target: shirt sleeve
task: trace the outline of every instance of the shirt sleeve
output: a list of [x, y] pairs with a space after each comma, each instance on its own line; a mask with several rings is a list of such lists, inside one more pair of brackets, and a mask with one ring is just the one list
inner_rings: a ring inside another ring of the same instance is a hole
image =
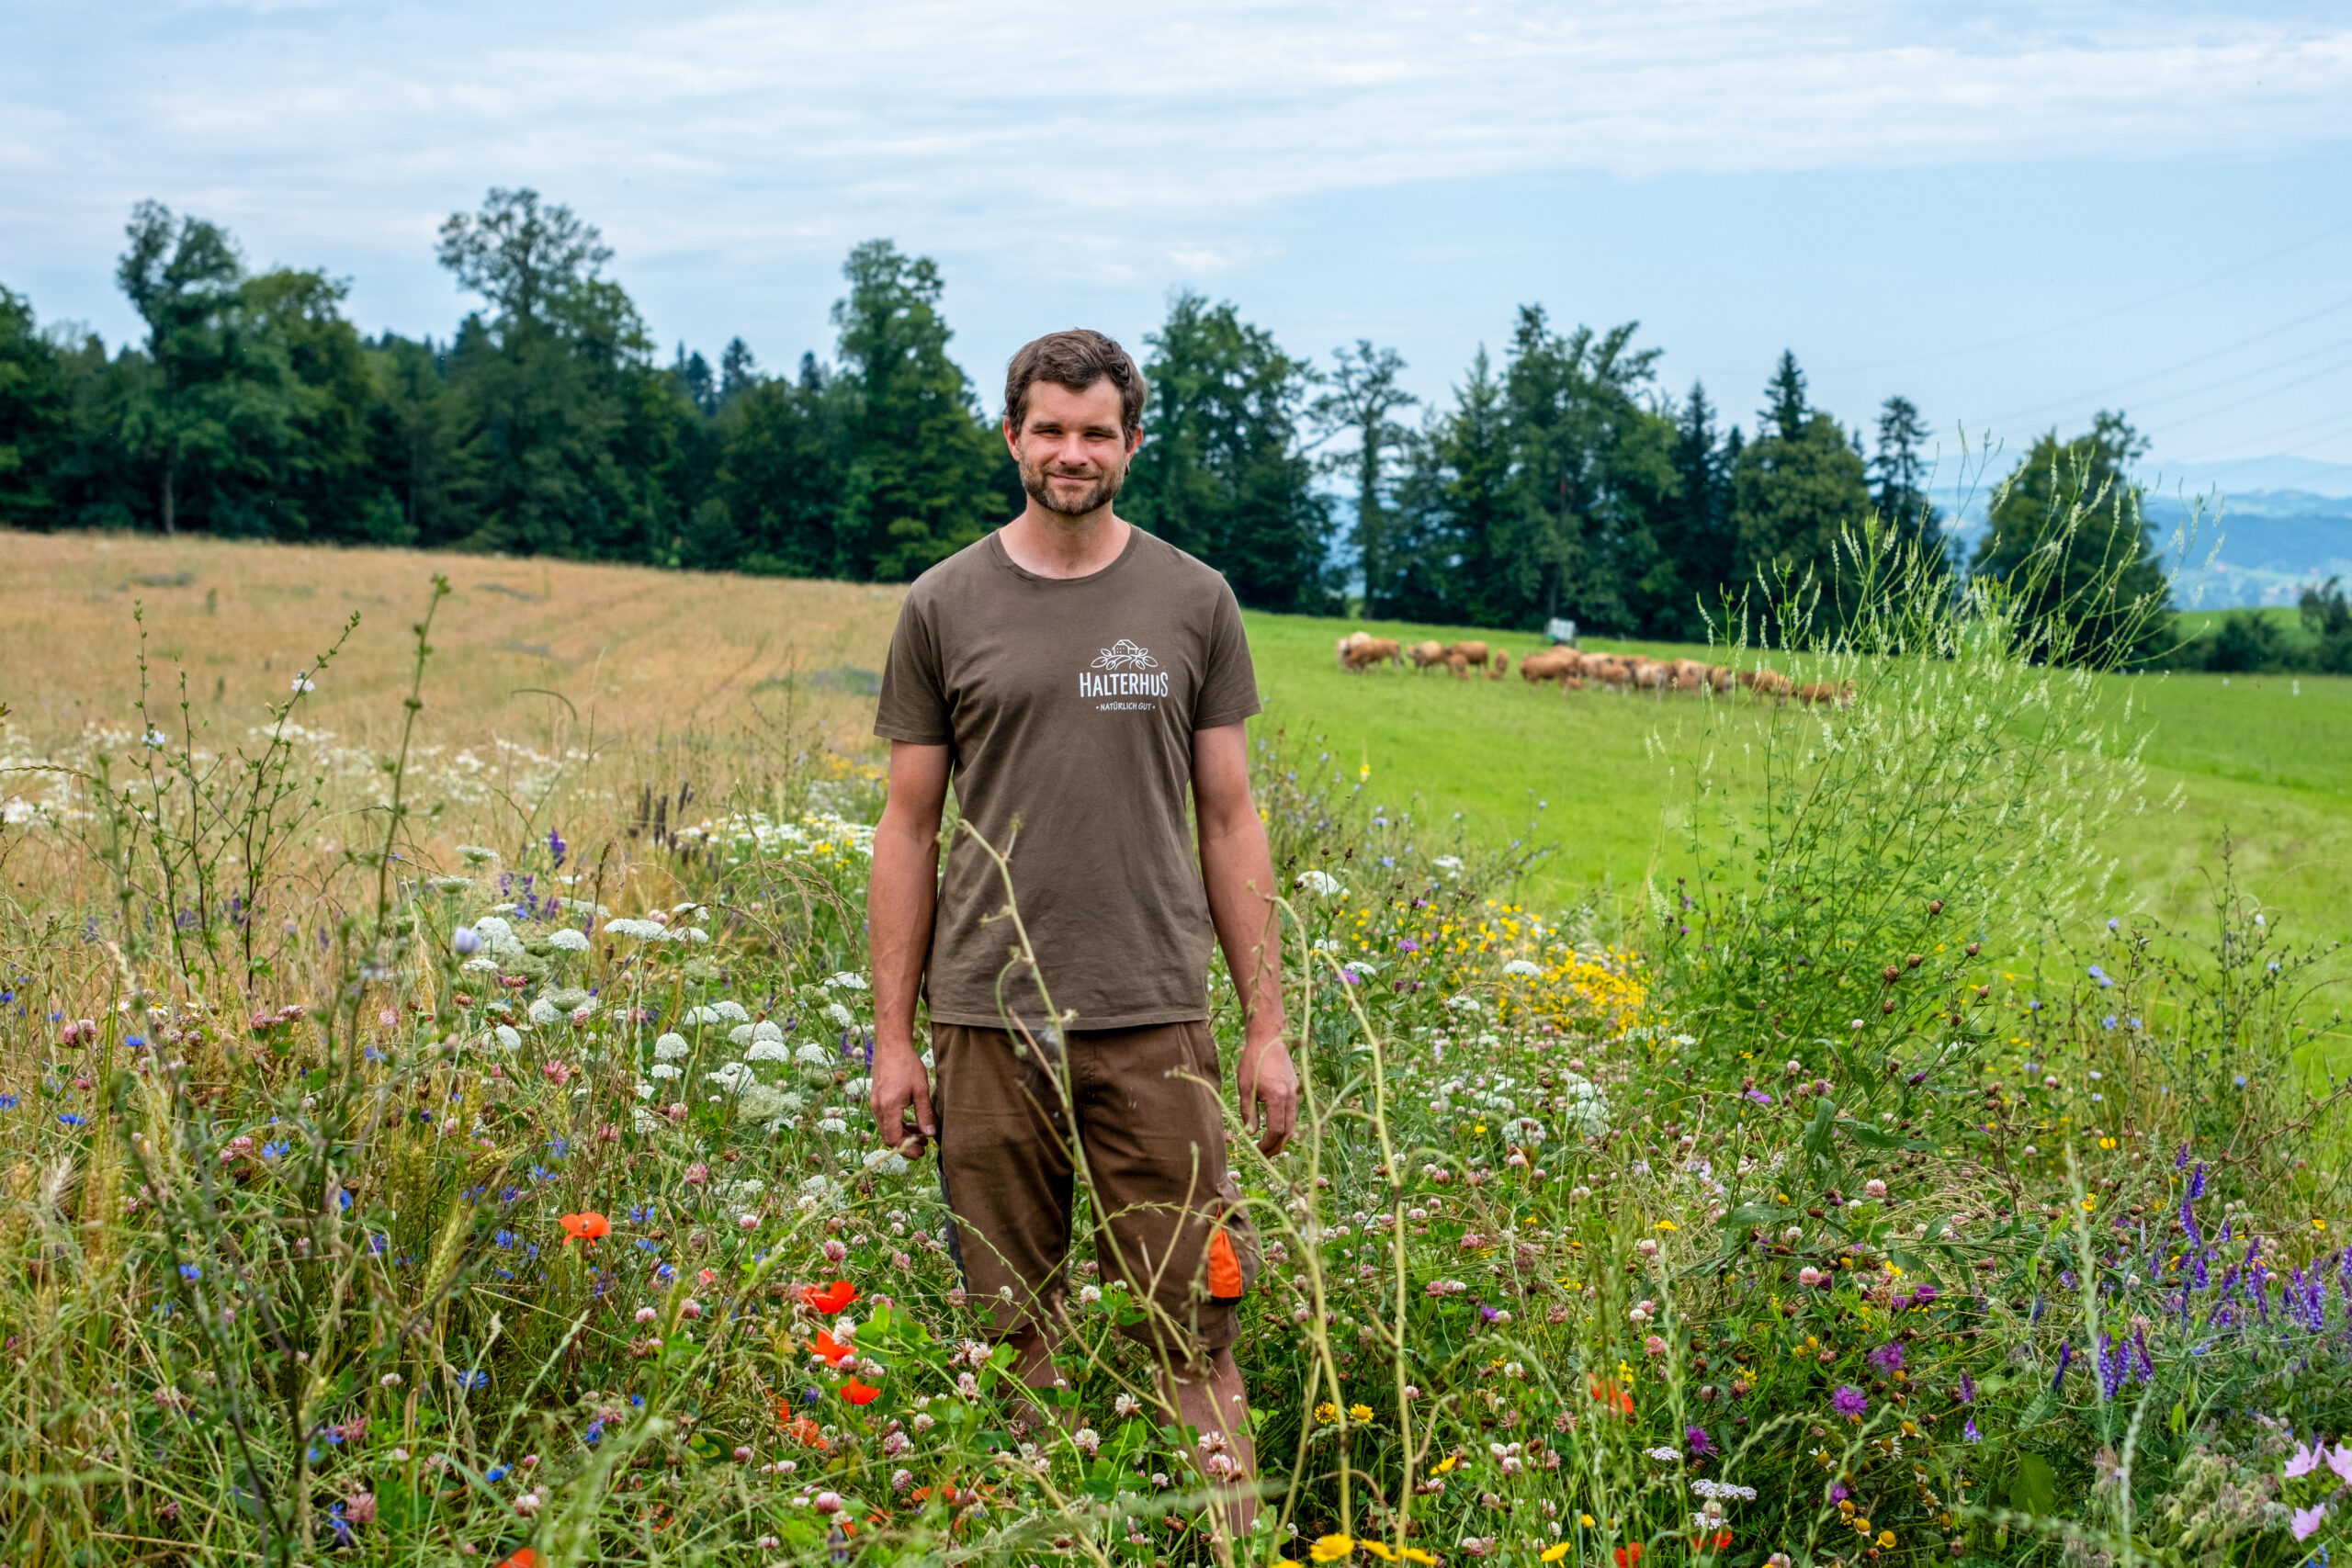
[[1195, 700], [1193, 727], [1196, 731], [1238, 723], [1261, 711], [1248, 640], [1238, 607], [1229, 586], [1220, 578], [1212, 618], [1207, 661]]
[[954, 732], [928, 604], [910, 593], [904, 603], [892, 637], [882, 674], [874, 734], [883, 739], [920, 744], [951, 744]]

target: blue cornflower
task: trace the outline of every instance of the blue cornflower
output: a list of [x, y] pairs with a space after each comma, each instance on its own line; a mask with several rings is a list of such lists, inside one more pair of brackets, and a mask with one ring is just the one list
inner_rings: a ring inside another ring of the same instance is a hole
[[78, 1127], [86, 1125], [86, 1118], [77, 1113], [67, 1112], [59, 1114], [58, 1121], [65, 1125]]
[[286, 1140], [276, 1140], [264, 1143], [260, 1149], [260, 1156], [266, 1160], [274, 1160], [283, 1156], [290, 1150], [290, 1142]]
[[494, 1465], [485, 1474], [485, 1479], [488, 1483], [494, 1483], [505, 1478], [509, 1472], [509, 1468], [503, 1465]]
[[543, 1166], [534, 1165], [528, 1173], [531, 1180], [537, 1181], [544, 1181], [551, 1178], [552, 1172]]
[[2116, 1015], [2105, 1015], [2102, 1021], [2102, 1026], [2105, 1030], [2111, 1031], [2117, 1027], [2118, 1020]]
[[567, 1156], [569, 1150], [568, 1139], [558, 1135], [549, 1144], [552, 1158], [561, 1159]]
[[349, 1210], [353, 1203], [353, 1194], [347, 1190], [339, 1190], [337, 1194], [339, 1208], [345, 1211]]
[[628, 1212], [628, 1220], [634, 1224], [645, 1224], [654, 1221], [656, 1212], [654, 1206], [650, 1204], [631, 1205]]
[[0, 1094], [0, 1111], [10, 1110], [17, 1108], [19, 1102], [18, 1097], [14, 1094]]
[[193, 1282], [203, 1279], [202, 1270], [199, 1265], [193, 1263], [184, 1263], [178, 1266], [178, 1272], [184, 1280]]
[[591, 1422], [583, 1434], [583, 1441], [589, 1446], [594, 1447], [601, 1441], [605, 1431], [605, 1423], [600, 1419]]

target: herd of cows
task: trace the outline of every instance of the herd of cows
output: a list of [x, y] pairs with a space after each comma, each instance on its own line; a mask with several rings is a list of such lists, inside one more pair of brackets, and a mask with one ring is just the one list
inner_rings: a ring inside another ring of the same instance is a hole
[[[1737, 670], [1688, 659], [1659, 660], [1637, 654], [1589, 653], [1569, 646], [1552, 646], [1527, 654], [1517, 663], [1521, 677], [1532, 684], [1556, 681], [1564, 691], [1580, 691], [1589, 684], [1618, 692], [1645, 692], [1662, 699], [1670, 692], [1728, 692], [1745, 687], [1754, 697], [1843, 707], [1852, 703], [1855, 689], [1850, 682], [1800, 684], [1764, 666]], [[1512, 665], [1510, 652], [1479, 640], [1445, 644], [1431, 640], [1408, 645], [1358, 631], [1338, 639], [1336, 652], [1341, 671], [1363, 674], [1385, 663], [1401, 668], [1408, 659], [1420, 671], [1442, 668], [1464, 680], [1479, 670], [1490, 680], [1502, 680]]]

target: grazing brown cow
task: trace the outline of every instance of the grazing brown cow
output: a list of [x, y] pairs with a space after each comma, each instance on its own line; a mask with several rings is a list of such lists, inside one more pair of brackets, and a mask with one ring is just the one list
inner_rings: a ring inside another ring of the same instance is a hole
[[1580, 672], [1587, 680], [1596, 681], [1607, 689], [1622, 691], [1631, 682], [1632, 670], [1626, 661], [1613, 655], [1585, 654], [1581, 657]]
[[1469, 661], [1467, 656], [1457, 649], [1450, 649], [1444, 656], [1442, 662], [1458, 679], [1469, 679]]
[[1501, 680], [1507, 675], [1510, 661], [1509, 651], [1497, 649], [1494, 654], [1492, 665], [1488, 671], [1487, 678], [1491, 680]]
[[1351, 646], [1342, 655], [1343, 667], [1350, 671], [1361, 672], [1381, 662], [1401, 663], [1400, 649], [1396, 639], [1365, 637]]
[[1423, 640], [1410, 646], [1406, 651], [1419, 670], [1424, 671], [1443, 661], [1446, 649], [1445, 645], [1434, 640]]
[[1670, 665], [1642, 658], [1630, 672], [1633, 684], [1638, 689], [1653, 693], [1661, 701], [1673, 683], [1673, 672]]
[[1468, 666], [1483, 668], [1487, 664], [1489, 654], [1489, 645], [1482, 640], [1465, 640], [1452, 644], [1446, 651], [1450, 654], [1461, 654]]
[[1522, 678], [1532, 683], [1566, 678], [1582, 673], [1584, 658], [1577, 650], [1564, 647], [1552, 647], [1532, 651], [1519, 662]]
[[1798, 688], [1795, 694], [1799, 701], [1805, 705], [1827, 705], [1841, 708], [1850, 705], [1856, 694], [1852, 682], [1811, 683]]
[[1777, 705], [1784, 703], [1793, 692], [1793, 684], [1788, 678], [1773, 671], [1759, 667], [1740, 671], [1737, 677], [1739, 682], [1748, 688], [1752, 696], [1759, 700], [1770, 696]]
[[1346, 635], [1338, 639], [1336, 645], [1336, 654], [1340, 667], [1343, 670], [1350, 669], [1350, 651], [1359, 645], [1370, 639], [1367, 633], [1358, 630]]
[[1676, 659], [1668, 664], [1673, 690], [1690, 692], [1712, 688], [1713, 683], [1711, 669], [1702, 661], [1686, 659]]

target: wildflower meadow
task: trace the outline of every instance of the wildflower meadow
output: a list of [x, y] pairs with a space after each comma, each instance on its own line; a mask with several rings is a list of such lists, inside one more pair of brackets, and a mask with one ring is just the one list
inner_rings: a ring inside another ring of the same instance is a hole
[[[2236, 885], [2221, 848], [2199, 923], [2144, 914], [2099, 847], [2108, 824], [2148, 810], [2135, 717], [2101, 696], [2095, 659], [1989, 584], [1941, 589], [1900, 545], [1862, 536], [1842, 608], [1793, 594], [1721, 647], [1728, 661], [1802, 654], [1855, 689], [1851, 706], [1762, 708], [1735, 689], [1655, 758], [1677, 852], [1633, 907], [1535, 907], [1520, 890], [1532, 845], [1496, 851], [1289, 726], [1252, 742], [1277, 874], [1302, 1134], [1271, 1160], [1236, 1130], [1229, 1152], [1264, 1253], [1236, 1351], [1254, 1405], [1255, 1474], [1166, 1411], [1125, 1289], [1079, 1248], [1052, 1389], [1021, 1389], [959, 1284], [933, 1168], [877, 1145], [866, 1095], [872, 1014], [862, 908], [882, 778], [876, 754], [815, 720], [698, 739], [691, 784], [629, 732], [468, 747], [436, 727], [446, 582], [413, 582], [407, 672], [361, 745], [313, 722], [344, 653], [329, 621], [256, 726], [217, 714], [125, 617], [115, 707], [70, 745], [7, 745], [0, 914], [0, 1562], [60, 1562], [913, 1563], [1547, 1564], [2305, 1563], [2352, 1548], [2352, 1289], [2333, 954]], [[1221, 971], [1211, 986], [1228, 1062], [1240, 1025]]]

